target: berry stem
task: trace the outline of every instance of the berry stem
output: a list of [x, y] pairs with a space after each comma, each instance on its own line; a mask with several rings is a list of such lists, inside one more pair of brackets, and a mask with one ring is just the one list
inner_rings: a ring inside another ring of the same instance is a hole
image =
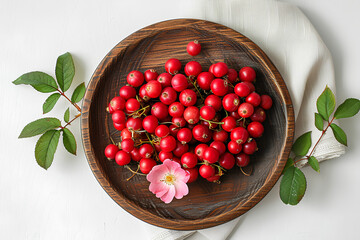
[[71, 103], [81, 114], [81, 108], [75, 103], [70, 100], [65, 94], [65, 93], [58, 89], [56, 90]]
[[135, 171], [131, 169], [128, 165], [123, 166], [129, 170], [129, 171], [133, 173], [133, 175], [126, 180], [129, 181], [130, 179], [136, 175], [141, 175], [146, 176], [146, 174], [140, 173], [138, 172], [140, 167], [139, 164], [137, 170]]
[[209, 123], [210, 123], [221, 125], [225, 123], [223, 122], [218, 122], [207, 120], [201, 117], [200, 118], [200, 119]]

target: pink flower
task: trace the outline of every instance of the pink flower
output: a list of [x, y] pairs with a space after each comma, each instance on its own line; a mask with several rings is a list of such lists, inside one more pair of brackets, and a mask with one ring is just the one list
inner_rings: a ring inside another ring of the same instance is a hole
[[159, 198], [166, 203], [170, 203], [173, 199], [173, 198], [180, 199], [184, 196], [188, 194], [189, 190], [187, 184], [186, 184], [190, 177], [189, 173], [182, 169], [179, 163], [169, 160], [171, 159], [166, 159], [163, 164], [154, 166], [147, 176], [147, 179], [150, 183], [149, 190], [153, 193]]

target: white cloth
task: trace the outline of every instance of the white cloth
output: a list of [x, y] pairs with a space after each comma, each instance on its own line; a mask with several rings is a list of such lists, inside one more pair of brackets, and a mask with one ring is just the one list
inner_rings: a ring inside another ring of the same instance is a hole
[[[316, 110], [316, 100], [327, 84], [335, 93], [335, 84], [333, 62], [329, 51], [308, 19], [297, 7], [290, 4], [273, 0], [207, 0], [202, 1], [191, 1], [191, 5], [186, 6], [182, 9], [184, 16], [207, 20], [222, 24], [239, 32], [251, 39], [268, 55], [280, 72], [285, 81], [291, 96], [295, 112], [296, 122], [296, 137], [308, 131], [313, 131], [312, 135], [313, 143], [319, 138], [320, 132], [314, 127], [314, 114]], [[225, 240], [237, 225], [239, 218], [227, 223], [212, 228], [196, 231], [174, 231], [147, 225], [150, 239], [155, 240], [193, 239], [216, 240]], [[340, 156], [345, 151], [343, 146], [337, 142], [331, 132], [325, 135], [314, 152], [314, 156], [320, 161]]]

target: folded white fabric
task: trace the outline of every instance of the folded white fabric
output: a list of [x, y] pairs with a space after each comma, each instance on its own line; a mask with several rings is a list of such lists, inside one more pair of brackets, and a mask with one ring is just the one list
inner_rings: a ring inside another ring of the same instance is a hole
[[[308, 131], [313, 131], [312, 137], [313, 142], [320, 136], [320, 132], [314, 127], [314, 114], [316, 110], [316, 100], [327, 84], [335, 93], [335, 84], [333, 64], [331, 54], [310, 22], [306, 17], [297, 7], [290, 4], [273, 0], [209, 0], [207, 1], [191, 1], [191, 10], [184, 5], [184, 9], [180, 9], [185, 17], [189, 17], [207, 20], [222, 24], [239, 32], [251, 39], [268, 55], [280, 72], [285, 81], [290, 93], [294, 107], [296, 120], [296, 137]], [[225, 224], [212, 228], [196, 231], [174, 231], [147, 225], [147, 229], [151, 240], [199, 239], [210, 240], [222, 240], [227, 238], [237, 224], [239, 218]], [[330, 132], [322, 140], [314, 152], [315, 157], [320, 161], [340, 156], [344, 151], [344, 147], [336, 141]]]

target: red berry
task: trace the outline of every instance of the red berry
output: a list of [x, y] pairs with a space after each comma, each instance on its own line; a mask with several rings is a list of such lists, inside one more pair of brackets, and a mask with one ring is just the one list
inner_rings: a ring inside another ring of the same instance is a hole
[[187, 171], [190, 175], [190, 177], [187, 183], [188, 183], [188, 184], [193, 182], [197, 180], [199, 172], [198, 168], [196, 167], [194, 168], [189, 168], [184, 171]]
[[140, 88], [139, 93], [140, 98], [144, 100], [146, 102], [150, 100], [150, 98], [147, 94], [146, 89], [146, 85], [142, 85]]
[[188, 152], [186, 153], [185, 154], [181, 156], [181, 165], [185, 168], [194, 168], [196, 166], [197, 162], [197, 156], [193, 153]]
[[220, 78], [221, 77], [222, 77], [228, 73], [228, 67], [225, 63], [221, 62], [219, 62], [215, 64], [212, 70], [212, 72], [215, 76], [216, 77]]
[[115, 111], [124, 110], [125, 106], [125, 102], [124, 98], [123, 98], [119, 96], [118, 97], [114, 97], [110, 102], [110, 104], [112, 111]]
[[220, 155], [224, 154], [226, 150], [226, 147], [224, 143], [219, 141], [215, 141], [211, 143], [210, 146], [211, 147], [217, 149]]
[[227, 78], [229, 82], [234, 83], [236, 80], [238, 76], [237, 71], [234, 69], [228, 69]]
[[129, 84], [134, 87], [138, 87], [142, 85], [144, 81], [144, 76], [140, 71], [134, 70], [135, 71], [131, 71], [127, 76], [127, 80], [128, 84]]
[[161, 83], [162, 87], [167, 87], [171, 86], [171, 83], [172, 75], [166, 72], [164, 73], [162, 73], [158, 76], [157, 81], [159, 81]]
[[189, 106], [191, 107], [187, 107], [184, 111], [184, 113], [183, 115], [185, 120], [190, 124], [196, 124], [200, 119], [200, 112], [198, 108], [194, 106]]
[[175, 90], [171, 87], [167, 87], [163, 89], [161, 94], [159, 98], [161, 102], [167, 105], [169, 105], [176, 101], [177, 97], [177, 94]]
[[112, 121], [115, 123], [120, 124], [124, 124], [126, 121], [126, 116], [124, 112], [122, 111], [116, 111], [112, 114], [111, 118], [112, 116]]
[[187, 79], [185, 75], [181, 74], [177, 74], [172, 78], [171, 83], [171, 85], [174, 89], [175, 91], [180, 92], [184, 90], [188, 87], [189, 84]]
[[253, 121], [260, 122], [264, 122], [266, 118], [266, 114], [264, 110], [262, 108], [258, 107], [256, 108], [255, 108], [254, 112], [250, 117], [251, 120]]
[[124, 139], [123, 141], [122, 139], [121, 146], [122, 150], [123, 150], [128, 153], [130, 153], [134, 148], [134, 141], [131, 139]]
[[221, 97], [219, 97], [215, 95], [210, 95], [205, 99], [204, 104], [207, 106], [212, 106], [215, 110], [216, 111], [220, 111], [220, 110], [222, 106], [222, 102], [220, 98]]
[[203, 106], [200, 110], [200, 115], [203, 119], [207, 120], [211, 120], [215, 118], [216, 112], [214, 108], [210, 106]]
[[172, 136], [168, 136], [163, 138], [160, 140], [160, 146], [162, 151], [167, 152], [172, 152], [176, 147], [176, 141], [174, 137]]
[[160, 125], [156, 127], [155, 131], [155, 135], [160, 138], [162, 138], [168, 136], [170, 133], [170, 129], [165, 125]]
[[214, 75], [212, 73], [208, 72], [201, 72], [197, 77], [197, 82], [200, 88], [207, 91], [211, 89], [210, 88], [211, 83], [214, 79]]
[[242, 82], [250, 88], [250, 93], [255, 91], [255, 86], [250, 82]]
[[238, 110], [238, 114], [243, 118], [247, 118], [250, 117], [253, 113], [254, 112], [254, 108], [252, 104], [248, 103], [243, 103], [239, 106]]
[[199, 173], [203, 178], [207, 178], [211, 177], [215, 175], [215, 168], [210, 165], [201, 165], [199, 169]]
[[209, 72], [213, 74], [213, 69], [215, 65], [216, 64], [212, 64], [209, 68]]
[[204, 152], [208, 147], [206, 144], [201, 144], [197, 145], [195, 149], [195, 153], [200, 160], [203, 160], [203, 156]]
[[256, 77], [256, 73], [254, 69], [251, 67], [243, 67], [239, 72], [239, 76], [241, 81], [252, 82], [254, 81]]
[[181, 142], [183, 144], [189, 143], [191, 141], [192, 137], [192, 131], [188, 128], [183, 128], [179, 130], [177, 134], [177, 140]]
[[169, 107], [168, 111], [170, 115], [170, 116], [175, 117], [181, 117], [183, 115], [184, 111], [185, 110], [183, 105], [179, 102], [175, 102], [173, 103], [169, 106]]
[[259, 106], [261, 102], [261, 98], [259, 94], [255, 92], [253, 92], [251, 93], [247, 96], [245, 100], [246, 102], [251, 104], [255, 107]]
[[145, 174], [148, 174], [156, 164], [156, 161], [152, 160], [154, 159], [148, 158], [145, 158], [141, 159], [139, 164], [140, 168], [140, 171]]
[[105, 149], [105, 156], [109, 159], [115, 159], [115, 157], [116, 153], [120, 150], [119, 149], [116, 145], [112, 144], [109, 144]]
[[221, 78], [217, 78], [212, 81], [210, 86], [213, 93], [218, 96], [223, 96], [227, 94], [229, 89], [228, 82], [227, 80], [219, 79]]
[[130, 113], [134, 112], [140, 109], [140, 104], [138, 100], [134, 98], [131, 98], [126, 101], [126, 111]]
[[212, 147], [208, 147], [204, 152], [203, 157], [204, 161], [208, 161], [210, 163], [214, 163], [218, 161], [219, 159], [220, 154], [218, 150]]
[[177, 134], [180, 129], [176, 126], [175, 125], [171, 125], [169, 128], [171, 136], [176, 137], [177, 137]]
[[236, 123], [237, 125], [235, 118], [231, 116], [227, 116], [229, 117], [226, 117], [221, 121], [225, 124], [222, 124], [222, 127], [225, 131], [230, 132], [235, 128], [236, 128]]
[[230, 94], [225, 95], [222, 101], [222, 104], [225, 110], [231, 112], [233, 112], [237, 110], [240, 104], [240, 100], [238, 96], [237, 95], [233, 93], [228, 93]]
[[161, 120], [165, 119], [168, 115], [168, 106], [161, 102], [157, 102], [152, 106], [151, 110], [151, 114], [153, 115], [160, 120]]
[[125, 100], [129, 99], [130, 98], [135, 98], [136, 94], [136, 91], [134, 87], [125, 85], [126, 86], [121, 87], [119, 93], [120, 97], [121, 97]]
[[242, 149], [242, 145], [240, 144], [235, 141], [230, 141], [228, 144], [227, 149], [228, 149], [230, 153], [235, 154], [236, 154], [240, 153]]
[[121, 131], [126, 127], [126, 123], [120, 123], [120, 124], [113, 122], [113, 125], [116, 130]]
[[118, 165], [123, 166], [129, 164], [131, 160], [131, 158], [130, 154], [122, 150], [121, 150], [116, 153], [115, 160]]
[[242, 167], [244, 167], [248, 165], [250, 161], [250, 156], [244, 153], [241, 153], [237, 155], [236, 158], [236, 162], [237, 166]]
[[142, 159], [141, 155], [140, 154], [139, 148], [135, 148], [130, 152], [131, 158], [132, 160], [138, 162]]
[[195, 105], [197, 100], [197, 96], [195, 92], [193, 90], [189, 89], [186, 89], [182, 91], [179, 96], [179, 99], [182, 104], [187, 107], [190, 106]]
[[229, 153], [225, 152], [227, 153], [224, 153], [224, 154], [220, 156], [219, 162], [220, 166], [221, 166], [226, 169], [229, 170], [233, 168], [235, 164], [235, 159], [233, 155]]
[[184, 154], [189, 151], [189, 145], [187, 144], [183, 144], [178, 141], [176, 141], [176, 147], [173, 151], [173, 153], [176, 157], [180, 157]]
[[218, 131], [214, 131], [213, 136], [212, 136], [214, 141], [218, 141], [225, 142], [228, 138], [228, 134], [225, 130], [222, 130]]
[[213, 176], [206, 178], [207, 181], [215, 183], [219, 183], [219, 180], [221, 176], [219, 175], [217, 170], [215, 170], [215, 172]]
[[252, 122], [247, 126], [247, 130], [250, 136], [254, 138], [256, 138], [261, 137], [264, 131], [264, 129], [263, 125], [259, 122]]
[[145, 88], [147, 95], [151, 98], [156, 98], [160, 96], [162, 89], [161, 83], [156, 80], [152, 80], [147, 83]]
[[257, 145], [255, 140], [250, 141], [252, 142], [247, 142], [243, 144], [243, 147], [242, 151], [246, 154], [251, 155], [257, 151], [258, 149], [257, 150]]
[[270, 96], [266, 95], [261, 95], [261, 102], [260, 106], [264, 109], [267, 110], [271, 108], [273, 103], [273, 102]]
[[171, 152], [167, 152], [161, 151], [159, 153], [159, 158], [161, 162], [163, 162], [167, 159], [171, 159], [173, 158], [173, 154]]
[[130, 138], [131, 140], [132, 136], [132, 133], [126, 128], [124, 128], [121, 132], [121, 138], [122, 140]]
[[199, 42], [196, 40], [193, 41], [188, 43], [187, 47], [187, 51], [189, 55], [194, 56], [198, 55], [199, 54], [201, 50], [201, 46]]
[[230, 112], [229, 116], [230, 114], [230, 116], [235, 118], [235, 120], [239, 120], [241, 117], [238, 113], [238, 111], [233, 111], [235, 112]]
[[172, 124], [175, 125], [175, 126], [180, 128], [185, 127], [186, 123], [186, 120], [182, 117], [176, 117], [172, 118]]
[[249, 136], [249, 135], [246, 129], [242, 127], [238, 127], [231, 131], [231, 132], [230, 136], [231, 140], [237, 142], [238, 144], [242, 144], [246, 142]]
[[196, 140], [205, 143], [210, 141], [212, 137], [212, 131], [210, 129], [203, 125], [197, 125], [192, 129], [193, 136]]
[[158, 120], [155, 116], [151, 115], [148, 116], [144, 118], [142, 123], [143, 129], [150, 133], [154, 133], [156, 128], [157, 128], [158, 124]]
[[176, 74], [180, 71], [181, 67], [181, 63], [178, 59], [172, 58], [168, 60], [167, 60], [165, 64], [165, 69], [168, 73], [172, 74]]
[[249, 90], [251, 90], [249, 85], [244, 82], [239, 82], [241, 83], [236, 84], [234, 90], [235, 93], [240, 97], [245, 97], [249, 95], [251, 91]]
[[152, 154], [153, 156], [154, 150], [154, 149], [151, 144], [144, 144], [139, 148], [139, 152], [142, 158], [151, 158]]
[[141, 130], [142, 128], [142, 119], [140, 118], [134, 118], [130, 117], [127, 121], [126, 123], [126, 127], [130, 130]]
[[189, 62], [185, 65], [185, 66], [184, 70], [186, 75], [188, 76], [192, 76], [196, 77], [197, 76], [202, 72], [202, 68], [200, 64], [201, 63], [199, 63], [195, 61], [191, 61]]
[[156, 70], [152, 69], [148, 69], [150, 70], [146, 70], [144, 73], [144, 77], [146, 82], [148, 82], [152, 80], [156, 80], [158, 76], [158, 72], [157, 74]]

